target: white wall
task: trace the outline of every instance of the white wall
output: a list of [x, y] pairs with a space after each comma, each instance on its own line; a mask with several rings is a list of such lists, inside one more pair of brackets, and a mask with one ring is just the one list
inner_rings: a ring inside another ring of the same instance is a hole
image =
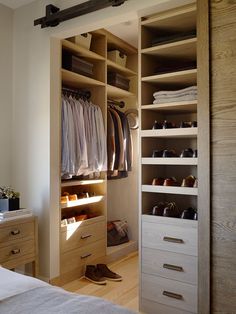
[[0, 185], [11, 185], [11, 156], [12, 134], [12, 68], [12, 41], [13, 43], [12, 33], [13, 11], [10, 9], [0, 4]]
[[[50, 60], [50, 44], [54, 47], [58, 44], [55, 39], [52, 45], [51, 38], [56, 37], [60, 38], [107, 26], [136, 18], [145, 12], [148, 7], [148, 13], [153, 12], [153, 7], [165, 3], [163, 9], [166, 9], [167, 5], [173, 5], [190, 2], [186, 0], [173, 0], [169, 1], [163, 0], [130, 0], [120, 7], [116, 8], [109, 8], [86, 15], [66, 22], [55, 28], [43, 29], [33, 26], [34, 19], [44, 16], [46, 3], [51, 3], [63, 8], [83, 2], [74, 0], [61, 1], [48, 1], [40, 0], [18, 9], [14, 13], [14, 45], [13, 52], [14, 68], [13, 119], [14, 144], [13, 159], [14, 182], [17, 188], [21, 191], [23, 204], [32, 209], [39, 216], [40, 270], [42, 277], [53, 278], [59, 274], [59, 201], [58, 175], [59, 167], [58, 163], [59, 141], [58, 125], [59, 109], [58, 99], [56, 95], [59, 91], [59, 77], [53, 77], [54, 74], [58, 76], [58, 70], [55, 64], [59, 64], [59, 56], [56, 52]], [[50, 70], [52, 75], [50, 80]]]

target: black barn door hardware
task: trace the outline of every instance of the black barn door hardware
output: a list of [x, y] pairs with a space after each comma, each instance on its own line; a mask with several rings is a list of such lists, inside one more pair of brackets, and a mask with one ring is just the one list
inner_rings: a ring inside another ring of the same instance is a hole
[[34, 26], [39, 25], [41, 25], [41, 28], [52, 27], [54, 27], [58, 25], [62, 22], [72, 19], [79, 16], [99, 10], [103, 9], [110, 6], [114, 7], [122, 5], [126, 0], [90, 0], [78, 5], [65, 9], [61, 11], [60, 10], [59, 8], [51, 4], [46, 6], [46, 16], [38, 19], [34, 20]]

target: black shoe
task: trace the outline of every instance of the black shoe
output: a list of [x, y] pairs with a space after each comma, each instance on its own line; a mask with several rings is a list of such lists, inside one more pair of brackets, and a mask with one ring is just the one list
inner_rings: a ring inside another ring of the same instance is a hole
[[103, 276], [101, 272], [99, 271], [95, 265], [87, 265], [86, 267], [85, 278], [92, 282], [96, 284], [105, 285], [106, 285], [106, 280]]
[[186, 158], [193, 157], [194, 152], [193, 151], [191, 148], [186, 148], [188, 149], [184, 149], [181, 153], [180, 158]]
[[162, 157], [163, 155], [163, 150], [153, 150], [152, 156], [153, 158]]
[[183, 219], [187, 219], [196, 220], [198, 219], [198, 215], [196, 210], [191, 207], [190, 207], [186, 209], [182, 212], [181, 217]]
[[198, 157], [198, 150], [196, 148], [193, 153], [193, 156], [191, 157], [196, 158]]
[[167, 122], [169, 121], [165, 120], [162, 125], [162, 128], [165, 129], [175, 128], [176, 127], [175, 124], [171, 123], [173, 122]]
[[177, 155], [174, 150], [164, 150], [163, 152], [163, 156], [162, 157], [166, 158], [177, 157]]
[[162, 124], [156, 121], [155, 121], [153, 126], [152, 129], [162, 129]]

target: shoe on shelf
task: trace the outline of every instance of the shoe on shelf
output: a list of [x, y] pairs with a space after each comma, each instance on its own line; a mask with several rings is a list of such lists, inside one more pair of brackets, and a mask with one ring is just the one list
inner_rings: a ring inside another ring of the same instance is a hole
[[197, 121], [192, 121], [191, 123], [191, 127], [197, 127]]
[[97, 269], [102, 275], [105, 279], [113, 281], [122, 281], [122, 277], [109, 269], [106, 264], [97, 264]]
[[182, 219], [186, 219], [197, 220], [198, 218], [197, 210], [191, 207], [190, 207], [186, 209], [182, 212], [181, 217]]
[[193, 187], [196, 188], [198, 187], [198, 179], [195, 179], [195, 181]]
[[176, 125], [174, 123], [170, 122], [169, 122], [166, 120], [165, 120], [162, 125], [162, 127], [163, 129], [176, 128]]
[[198, 150], [196, 148], [193, 152], [193, 156], [191, 157], [196, 158], [198, 157]]
[[86, 266], [85, 277], [86, 279], [96, 284], [102, 285], [106, 285], [106, 280], [102, 274], [95, 265], [88, 265]]
[[163, 185], [164, 181], [164, 178], [158, 177], [160, 178], [154, 178], [152, 181], [152, 185]]
[[160, 216], [164, 216], [163, 215], [164, 208], [169, 204], [165, 202], [159, 202], [158, 204], [153, 207], [152, 211], [152, 215]]
[[180, 124], [180, 128], [186, 128], [197, 127], [197, 121], [182, 121]]
[[163, 153], [162, 157], [165, 158], [170, 158], [177, 157], [177, 155], [175, 151], [173, 150], [164, 150]]
[[168, 217], [179, 218], [180, 216], [180, 211], [177, 206], [175, 202], [171, 202], [169, 203], [168, 203], [166, 207], [165, 207], [163, 211], [163, 215], [164, 217]]
[[191, 148], [188, 148], [184, 149], [181, 153], [180, 158], [190, 158], [191, 157], [192, 158], [194, 153], [192, 149]]
[[163, 185], [166, 186], [179, 186], [179, 184], [176, 179], [177, 178], [172, 177], [170, 178], [165, 179]]
[[162, 129], [162, 123], [160, 123], [155, 120], [155, 121], [153, 125], [152, 129]]
[[155, 158], [162, 157], [163, 155], [163, 150], [153, 150], [152, 157]]
[[188, 177], [184, 178], [182, 182], [181, 187], [194, 187], [194, 186], [196, 179], [193, 175], [189, 175]]

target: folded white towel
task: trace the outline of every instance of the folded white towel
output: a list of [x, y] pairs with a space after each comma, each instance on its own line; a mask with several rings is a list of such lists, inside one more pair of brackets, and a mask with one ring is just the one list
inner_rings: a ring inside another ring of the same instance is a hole
[[180, 96], [176, 97], [177, 96], [169, 97], [159, 97], [155, 99], [154, 99], [153, 103], [155, 104], [168, 103], [184, 101], [190, 101], [195, 100], [197, 99], [197, 95], [182, 95], [184, 96]]
[[156, 98], [160, 96], [174, 96], [190, 94], [197, 94], [197, 86], [191, 86], [183, 89], [171, 91], [158, 91], [153, 94], [154, 98]]

